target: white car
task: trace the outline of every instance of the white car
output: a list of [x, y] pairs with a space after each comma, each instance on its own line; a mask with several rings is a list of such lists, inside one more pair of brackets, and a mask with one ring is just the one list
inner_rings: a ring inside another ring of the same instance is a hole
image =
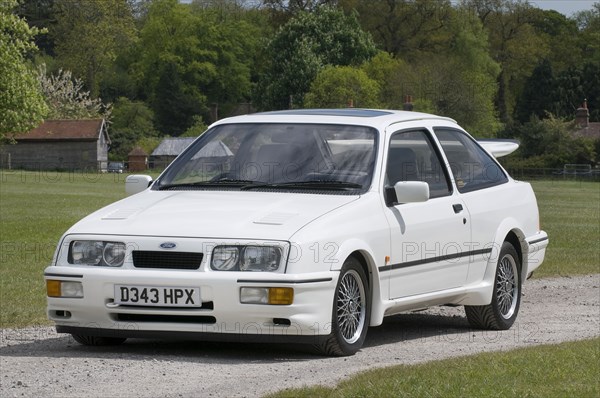
[[134, 175], [126, 179], [126, 191], [134, 195], [97, 211], [75, 224], [60, 240], [52, 264], [45, 271], [48, 300], [47, 313], [60, 333], [69, 333], [83, 345], [121, 344], [127, 337], [278, 341], [314, 344], [326, 355], [352, 355], [363, 346], [369, 326], [379, 326], [385, 316], [440, 305], [464, 305], [468, 321], [476, 328], [509, 329], [518, 315], [522, 283], [542, 263], [549, 236], [540, 229], [537, 202], [530, 184], [513, 180], [494, 158], [512, 152], [519, 144], [508, 142], [477, 142], [451, 119], [414, 112], [356, 109], [272, 111], [220, 120], [196, 140], [154, 181], [148, 176]]

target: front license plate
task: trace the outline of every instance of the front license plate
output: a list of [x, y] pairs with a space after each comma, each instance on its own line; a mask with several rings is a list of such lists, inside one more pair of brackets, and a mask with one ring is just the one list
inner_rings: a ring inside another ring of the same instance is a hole
[[115, 285], [114, 290], [115, 297], [114, 302], [118, 304], [126, 305], [145, 306], [182, 307], [199, 307], [202, 305], [200, 297], [200, 289], [196, 287], [168, 287], [146, 286], [122, 285]]

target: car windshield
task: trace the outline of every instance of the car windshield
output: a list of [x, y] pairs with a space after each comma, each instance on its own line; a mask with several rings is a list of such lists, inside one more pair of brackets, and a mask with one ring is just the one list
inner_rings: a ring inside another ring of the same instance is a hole
[[320, 124], [224, 124], [211, 129], [192, 145], [170, 166], [155, 185], [154, 189], [164, 190], [222, 188], [247, 190], [256, 189], [274, 189], [348, 191], [363, 191], [369, 187], [374, 167], [376, 136], [376, 131], [370, 127]]

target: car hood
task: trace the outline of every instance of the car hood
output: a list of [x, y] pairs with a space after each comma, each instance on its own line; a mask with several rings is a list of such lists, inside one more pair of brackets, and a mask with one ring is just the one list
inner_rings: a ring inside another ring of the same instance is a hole
[[67, 233], [179, 237], [287, 240], [296, 232], [308, 223], [333, 210], [358, 199], [359, 195], [332, 195], [293, 193], [222, 191], [157, 191], [148, 190], [127, 198], [101, 209], [78, 222]]

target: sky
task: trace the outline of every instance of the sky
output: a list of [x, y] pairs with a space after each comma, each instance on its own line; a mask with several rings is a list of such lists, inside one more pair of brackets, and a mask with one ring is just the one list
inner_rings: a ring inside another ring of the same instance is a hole
[[530, 0], [530, 3], [542, 9], [549, 10], [555, 10], [567, 16], [571, 16], [575, 13], [583, 10], [587, 10], [591, 9], [595, 1], [600, 1], [600, 0], [534, 0]]

